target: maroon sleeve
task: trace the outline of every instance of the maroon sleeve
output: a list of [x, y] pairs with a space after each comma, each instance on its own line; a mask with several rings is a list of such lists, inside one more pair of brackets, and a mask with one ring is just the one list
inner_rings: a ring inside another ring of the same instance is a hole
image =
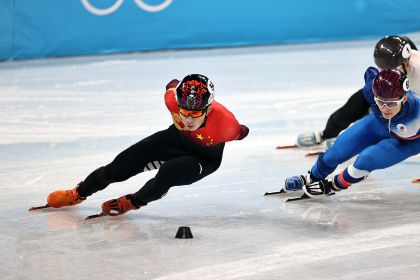
[[241, 140], [245, 138], [249, 133], [249, 129], [248, 127], [244, 125], [240, 125], [240, 129], [238, 138], [235, 140]]
[[178, 85], [179, 81], [180, 80], [174, 79], [173, 80], [169, 82], [166, 86], [166, 90], [171, 89], [169, 88], [174, 88]]

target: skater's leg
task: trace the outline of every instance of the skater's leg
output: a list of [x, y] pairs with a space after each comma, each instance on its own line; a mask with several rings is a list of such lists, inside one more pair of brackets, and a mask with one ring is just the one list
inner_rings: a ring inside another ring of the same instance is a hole
[[380, 125], [374, 115], [370, 114], [359, 121], [342, 133], [337, 139], [334, 145], [326, 151], [324, 155], [319, 157], [315, 165], [311, 168], [311, 173], [315, 179], [324, 179], [335, 170], [338, 165], [348, 160], [361, 152], [366, 148], [378, 142], [385, 137], [390, 137], [386, 130]]
[[377, 121], [372, 114], [365, 117], [356, 123], [337, 137], [335, 144], [324, 153], [319, 156], [315, 164], [311, 169], [308, 175], [300, 175], [287, 178], [285, 182], [284, 190], [299, 190], [303, 188], [303, 186], [324, 179], [335, 170], [338, 165], [346, 161], [361, 152], [365, 148], [376, 143], [382, 139], [385, 132], [380, 129], [371, 130], [371, 127], [378, 127]]
[[174, 159], [167, 162], [160, 168], [156, 176], [147, 182], [139, 191], [134, 194], [134, 201], [136, 205], [145, 205], [150, 202], [159, 199], [165, 195], [172, 186], [188, 185], [198, 181], [217, 170], [221, 163], [221, 158], [214, 158], [206, 159], [193, 156], [186, 156], [180, 158]]
[[309, 133], [305, 133], [298, 135], [297, 144], [301, 147], [312, 147], [320, 144], [325, 141], [328, 148], [332, 146], [335, 142], [335, 138], [340, 134], [340, 132], [347, 128], [354, 122], [360, 119], [364, 116], [368, 114], [370, 105], [366, 100], [363, 93], [363, 89], [360, 89], [349, 98], [345, 104], [334, 112], [329, 118], [326, 125], [325, 129], [322, 131], [314, 131]]
[[401, 162], [410, 157], [420, 153], [420, 139], [409, 141], [404, 141], [394, 138], [387, 138], [374, 145], [371, 146], [362, 151], [354, 163], [335, 176], [336, 183], [344, 187], [348, 187], [351, 185], [359, 182], [366, 178], [369, 173], [375, 170], [388, 168]]
[[184, 153], [178, 149], [174, 140], [174, 130], [170, 128], [166, 130], [158, 132], [142, 140], [120, 153], [110, 164], [101, 167], [92, 172], [84, 181], [79, 184], [78, 191], [81, 196], [86, 197], [96, 192], [105, 188], [111, 183], [124, 181], [141, 172], [160, 167], [165, 161], [174, 157], [182, 155]]

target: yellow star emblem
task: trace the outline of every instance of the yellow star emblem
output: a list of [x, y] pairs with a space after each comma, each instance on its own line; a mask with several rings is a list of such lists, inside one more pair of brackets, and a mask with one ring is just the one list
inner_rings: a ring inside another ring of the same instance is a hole
[[196, 134], [197, 138], [198, 139], [202, 140], [205, 138], [200, 134]]

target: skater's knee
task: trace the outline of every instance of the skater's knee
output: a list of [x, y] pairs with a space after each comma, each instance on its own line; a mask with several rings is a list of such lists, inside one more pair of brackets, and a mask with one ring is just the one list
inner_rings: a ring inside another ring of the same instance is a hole
[[199, 176], [200, 179], [213, 173], [217, 170], [218, 170], [221, 165], [221, 160], [214, 160], [212, 161], [206, 161], [198, 162], [198, 166], [200, 167], [198, 176]]
[[364, 170], [368, 172], [371, 172], [376, 169], [380, 169], [380, 164], [378, 161], [377, 157], [374, 156], [369, 153], [361, 153], [356, 160], [354, 164], [355, 167], [360, 170]]

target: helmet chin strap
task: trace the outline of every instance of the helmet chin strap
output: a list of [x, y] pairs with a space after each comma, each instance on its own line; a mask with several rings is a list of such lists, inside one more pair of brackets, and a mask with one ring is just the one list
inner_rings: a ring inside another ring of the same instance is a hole
[[405, 63], [402, 64], [402, 69], [405, 75], [407, 75], [408, 72], [405, 66]]

